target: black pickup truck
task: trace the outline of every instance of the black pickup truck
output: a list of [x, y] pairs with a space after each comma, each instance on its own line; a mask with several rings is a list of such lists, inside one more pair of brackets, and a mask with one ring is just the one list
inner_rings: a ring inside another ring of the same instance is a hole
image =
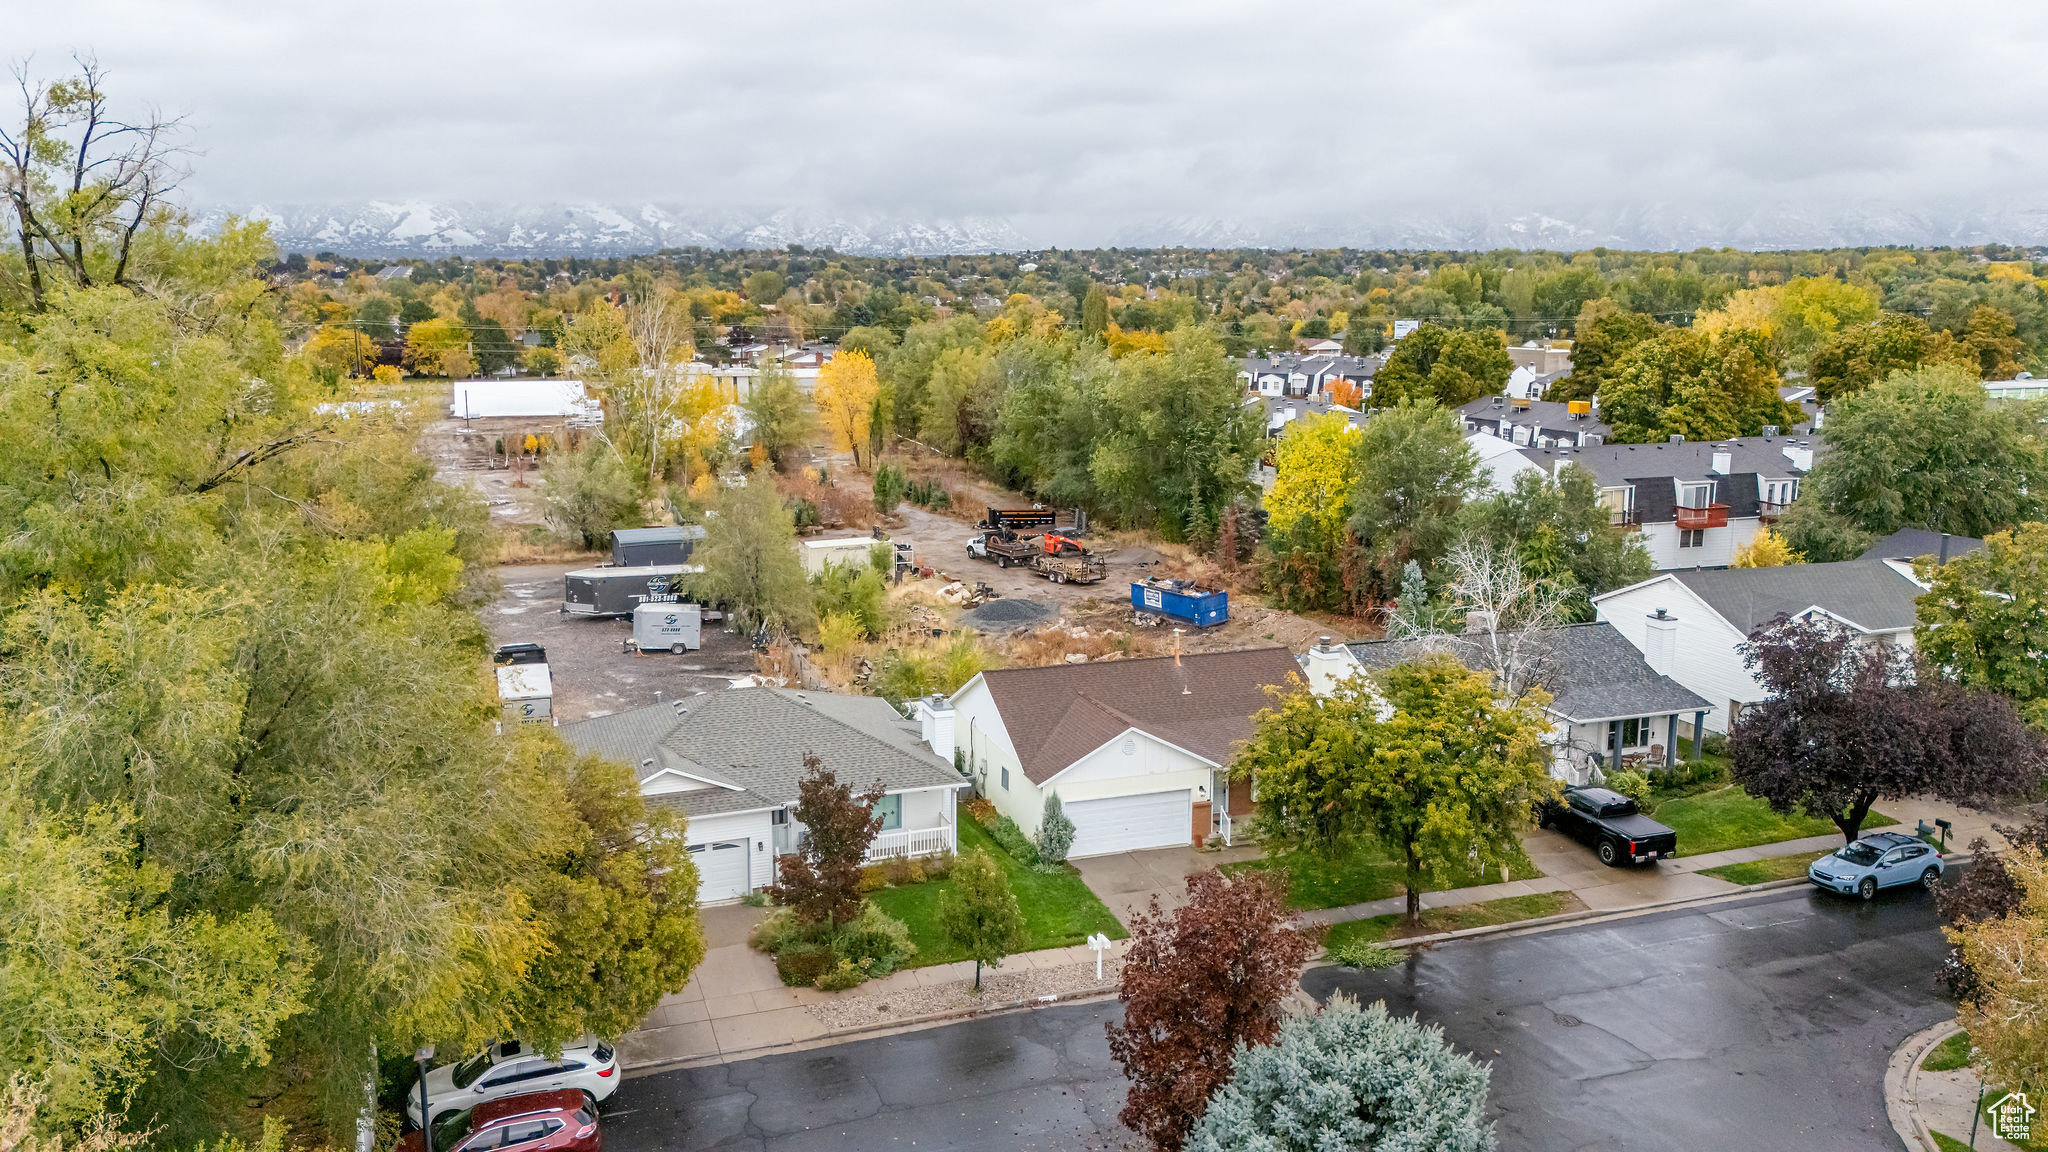
[[1538, 812], [1540, 826], [1557, 829], [1595, 848], [1600, 860], [1611, 867], [1676, 856], [1677, 840], [1673, 830], [1641, 814], [1633, 799], [1604, 788], [1567, 786], [1560, 801], [1544, 801]]

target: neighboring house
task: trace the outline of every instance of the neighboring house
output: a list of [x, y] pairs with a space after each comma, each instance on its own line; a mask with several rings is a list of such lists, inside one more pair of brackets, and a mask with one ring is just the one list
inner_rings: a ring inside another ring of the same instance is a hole
[[1252, 812], [1249, 782], [1225, 778], [1237, 744], [1252, 735], [1252, 716], [1275, 703], [1267, 688], [1285, 688], [1297, 681], [1301, 670], [1285, 648], [1259, 649], [982, 672], [946, 701], [919, 701], [916, 710], [934, 749], [955, 749], [982, 794], [1030, 836], [1038, 829], [1046, 794], [1057, 793], [1077, 831], [1070, 855], [1081, 857], [1131, 850], [1200, 844], [1213, 834], [1230, 840], [1234, 826]]
[[1240, 361], [1239, 377], [1247, 391], [1265, 397], [1307, 398], [1323, 396], [1340, 380], [1358, 387], [1362, 395], [1370, 395], [1372, 378], [1383, 362], [1379, 356], [1357, 357], [1338, 355], [1303, 356], [1290, 354], [1269, 359], [1247, 358]]
[[1539, 376], [1559, 377], [1568, 373], [1572, 368], [1570, 343], [1560, 344], [1542, 343], [1532, 340], [1518, 346], [1510, 346], [1507, 350], [1512, 363], [1519, 367], [1527, 368]]
[[1940, 563], [1983, 549], [1985, 543], [1981, 539], [1936, 532], [1925, 528], [1907, 527], [1876, 542], [1860, 556], [1860, 560], [1893, 560], [1911, 562], [1924, 556], [1933, 557]]
[[1343, 346], [1341, 341], [1328, 338], [1320, 338], [1305, 342], [1302, 347], [1303, 353], [1310, 356], [1337, 356], [1342, 354]]
[[2036, 379], [2029, 373], [2021, 373], [2016, 379], [2000, 381], [1985, 381], [1984, 386], [1988, 399], [1992, 401], [2048, 399], [2048, 379]]
[[1481, 463], [1480, 474], [1487, 488], [1493, 491], [1507, 492], [1512, 490], [1517, 476], [1525, 472], [1541, 475], [1550, 475], [1544, 469], [1527, 459], [1513, 442], [1485, 432], [1473, 432], [1466, 437], [1466, 443], [1473, 448]]
[[1525, 448], [1522, 455], [1552, 475], [1569, 462], [1593, 472], [1612, 523], [1638, 530], [1657, 570], [1721, 567], [1731, 564], [1738, 549], [1752, 541], [1760, 529], [1782, 515], [1800, 492], [1801, 483], [1820, 448], [1814, 441], [1770, 435], [1717, 441]]
[[840, 782], [861, 793], [879, 781], [887, 794], [877, 808], [885, 823], [868, 851], [871, 859], [958, 851], [955, 794], [967, 785], [952, 765], [921, 744], [917, 729], [880, 698], [758, 687], [717, 691], [563, 726], [560, 734], [579, 749], [633, 766], [641, 793], [650, 805], [672, 808], [687, 816], [687, 843], [700, 875], [701, 902], [732, 901], [775, 882], [775, 858], [796, 849], [804, 828], [792, 816], [806, 756], [815, 754]]
[[1592, 598], [1598, 620], [1610, 623], [1643, 653], [1651, 668], [1665, 674], [1713, 703], [1706, 720], [1709, 731], [1726, 732], [1743, 706], [1764, 700], [1767, 694], [1745, 663], [1739, 646], [1780, 614], [1795, 618], [1824, 615], [1864, 637], [1910, 649], [1917, 597], [1924, 589], [1900, 566], [1881, 561], [1858, 561], [1759, 568], [1673, 571]]
[[[1515, 652], [1529, 682], [1542, 686], [1554, 698], [1545, 711], [1554, 724], [1546, 740], [1552, 751], [1550, 771], [1555, 778], [1576, 784], [1593, 782], [1595, 770], [1637, 766], [1669, 766], [1676, 763], [1681, 718], [1689, 734], [1714, 705], [1668, 676], [1655, 671], [1636, 647], [1608, 623], [1585, 623], [1501, 636], [1502, 649]], [[1318, 643], [1302, 659], [1310, 689], [1323, 696], [1359, 671], [1377, 671], [1438, 651], [1447, 651], [1474, 670], [1493, 670], [1488, 637], [1483, 634], [1408, 641], [1379, 641], [1337, 645]]]
[[1362, 428], [1366, 418], [1362, 411], [1336, 404], [1325, 398], [1311, 398], [1293, 399], [1261, 396], [1247, 399], [1261, 404], [1264, 410], [1266, 436], [1276, 438], [1284, 432], [1288, 424], [1302, 417], [1334, 413], [1344, 416], [1353, 428]]
[[1575, 447], [1604, 445], [1612, 435], [1612, 428], [1591, 412], [1589, 403], [1581, 405], [1584, 411], [1575, 411], [1572, 403], [1517, 398], [1510, 395], [1495, 395], [1470, 401], [1457, 409], [1466, 431], [1485, 433], [1521, 447]]

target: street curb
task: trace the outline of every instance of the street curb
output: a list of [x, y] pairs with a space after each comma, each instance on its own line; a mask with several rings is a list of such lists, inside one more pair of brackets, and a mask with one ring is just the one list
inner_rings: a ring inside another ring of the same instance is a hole
[[636, 1065], [622, 1071], [622, 1078], [627, 1080], [679, 1069], [731, 1063], [776, 1053], [798, 1051], [837, 1043], [851, 1038], [901, 1032], [983, 1016], [999, 1015], [1053, 1006], [1113, 999], [1117, 994], [1116, 988], [1088, 990], [997, 1002], [961, 1010], [904, 1017], [886, 1022], [837, 1028], [800, 1040], [740, 1050]]
[[1920, 1063], [1932, 1048], [1962, 1030], [1955, 1019], [1915, 1032], [1895, 1050], [1888, 1063], [1884, 1081], [1887, 1113], [1894, 1130], [1908, 1150], [1922, 1149], [1926, 1152], [1940, 1152], [1939, 1146], [1920, 1116], [1915, 1088]]

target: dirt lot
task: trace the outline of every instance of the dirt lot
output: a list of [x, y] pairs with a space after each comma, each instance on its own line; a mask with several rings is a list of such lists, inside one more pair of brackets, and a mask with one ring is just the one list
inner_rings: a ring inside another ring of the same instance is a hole
[[497, 569], [504, 591], [485, 617], [496, 643], [531, 641], [546, 647], [553, 678], [555, 715], [562, 724], [731, 686], [729, 678], [753, 673], [756, 664], [746, 638], [728, 633], [716, 624], [703, 629], [704, 648], [679, 657], [664, 653], [637, 656], [624, 653], [621, 642], [632, 634], [628, 619], [602, 620], [560, 613], [564, 573], [592, 562], [569, 565], [530, 565]]

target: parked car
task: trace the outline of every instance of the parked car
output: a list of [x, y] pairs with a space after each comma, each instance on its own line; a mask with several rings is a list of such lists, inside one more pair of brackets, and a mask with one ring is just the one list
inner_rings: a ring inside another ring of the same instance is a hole
[[1865, 836], [1814, 862], [1809, 869], [1809, 878], [1817, 887], [1837, 893], [1858, 895], [1866, 901], [1874, 898], [1879, 889], [1917, 883], [1931, 890], [1945, 870], [1945, 862], [1936, 848], [1908, 834], [1884, 832]]
[[[595, 1107], [580, 1090], [561, 1090], [504, 1096], [447, 1113], [435, 1121], [433, 1152], [477, 1152], [518, 1149], [522, 1152], [601, 1152], [601, 1136]], [[405, 1134], [396, 1145], [396, 1152], [424, 1152], [423, 1134], [416, 1130]]]
[[[438, 1125], [440, 1117], [498, 1099], [522, 1094], [558, 1090], [581, 1092], [594, 1107], [614, 1094], [620, 1079], [612, 1046], [595, 1040], [563, 1047], [559, 1058], [550, 1058], [537, 1049], [517, 1041], [496, 1042], [469, 1059], [431, 1069], [425, 1076], [430, 1111]], [[421, 1123], [418, 1082], [408, 1093], [406, 1108], [408, 1119], [416, 1126]], [[435, 1152], [447, 1152], [437, 1138]]]
[[1634, 800], [1606, 788], [1567, 786], [1561, 800], [1546, 800], [1539, 809], [1539, 825], [1554, 828], [1594, 848], [1600, 860], [1611, 867], [1676, 856], [1677, 840], [1675, 831], [1641, 814]]

